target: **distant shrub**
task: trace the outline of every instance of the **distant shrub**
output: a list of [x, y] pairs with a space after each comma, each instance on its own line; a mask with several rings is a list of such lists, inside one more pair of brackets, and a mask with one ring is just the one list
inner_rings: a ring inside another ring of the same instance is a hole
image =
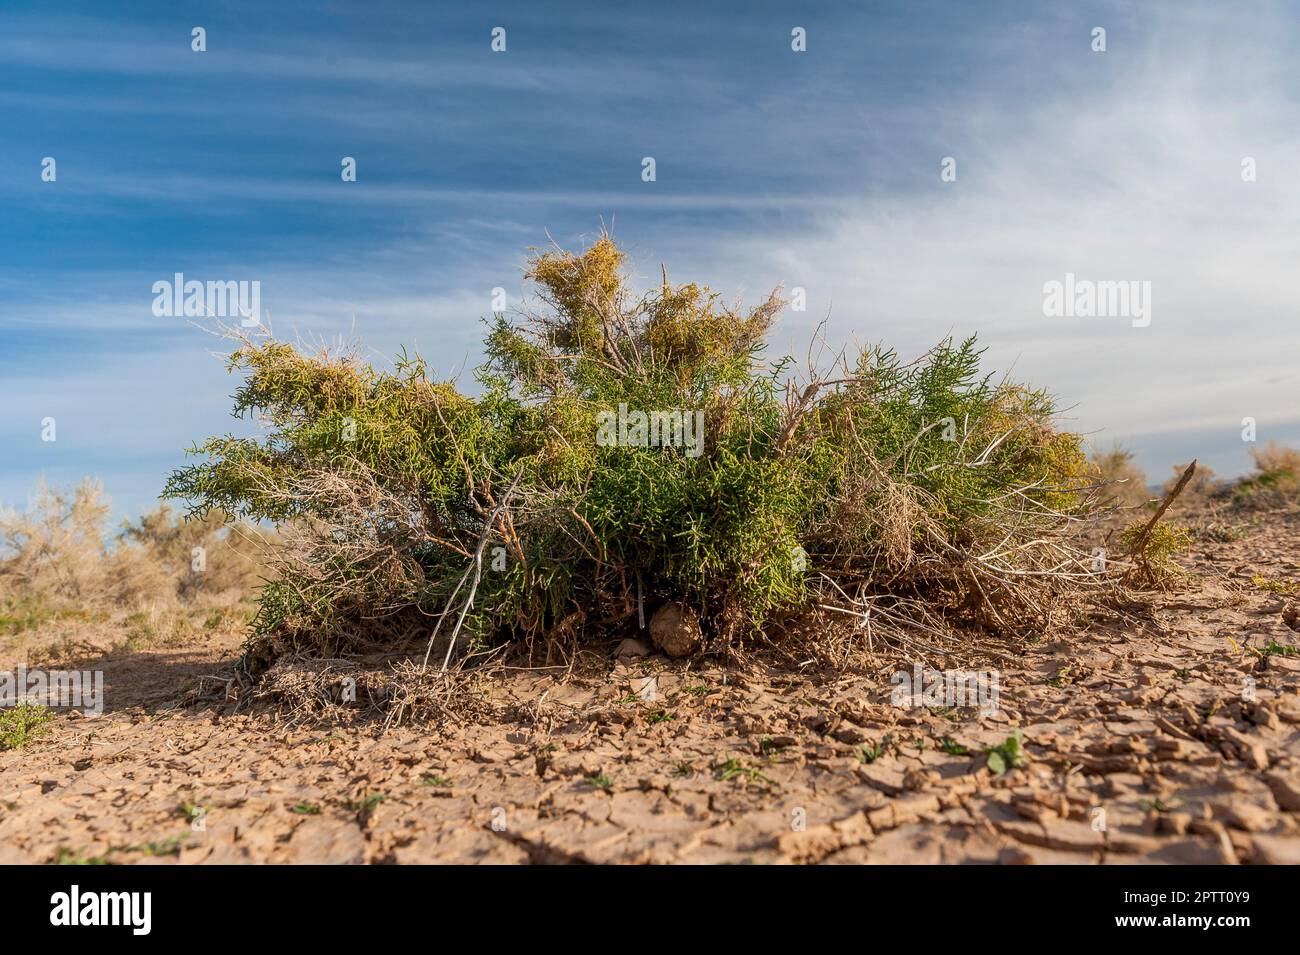
[[681, 601], [699, 613], [717, 646], [750, 635], [782, 610], [830, 600], [854, 603], [880, 593], [1000, 627], [1028, 625], [1044, 608], [1044, 594], [1088, 570], [1067, 540], [1068, 516], [1086, 509], [1089, 468], [1078, 436], [1056, 430], [1048, 394], [981, 374], [975, 342], [946, 340], [913, 362], [879, 346], [792, 378], [790, 359], [763, 363], [764, 339], [783, 302], [774, 294], [748, 312], [733, 311], [703, 286], [668, 284], [634, 295], [623, 275], [623, 252], [606, 236], [579, 255], [554, 250], [532, 256], [526, 276], [537, 285], [541, 306], [511, 321], [497, 315], [489, 324], [477, 397], [431, 377], [423, 359], [402, 353], [391, 370], [378, 370], [349, 351], [309, 355], [275, 339], [243, 337], [228, 363], [245, 378], [235, 395], [235, 415], [258, 415], [270, 431], [264, 439], [216, 436], [191, 449], [204, 459], [171, 475], [166, 493], [187, 500], [196, 517], [216, 511], [286, 523], [279, 580], [264, 590], [256, 628], [276, 646], [327, 654], [365, 646], [409, 647], [459, 619], [478, 646], [511, 636], [540, 647], [623, 624], [667, 601]]
[[1134, 452], [1115, 442], [1109, 451], [1095, 451], [1090, 459], [1095, 479], [1103, 485], [1099, 494], [1100, 500], [1105, 504], [1122, 507], [1140, 507], [1152, 500], [1154, 496], [1146, 487], [1146, 474], [1136, 465]]
[[[1213, 469], [1203, 464], [1198, 463], [1193, 475], [1177, 498], [1178, 506], [1184, 509], [1209, 503], [1219, 497], [1223, 492], [1223, 484]], [[1187, 464], [1178, 464], [1173, 466], [1173, 475], [1162, 485], [1162, 495], [1168, 495], [1173, 491], [1188, 466]]]
[[1296, 503], [1300, 498], [1300, 450], [1283, 446], [1271, 442], [1263, 448], [1252, 448], [1251, 453], [1254, 463], [1254, 471], [1238, 482], [1233, 491], [1233, 502], [1239, 505], [1253, 507], [1272, 507]]
[[146, 603], [168, 603], [227, 593], [247, 594], [256, 586], [261, 572], [252, 539], [266, 540], [266, 533], [247, 525], [231, 526], [217, 513], [186, 521], [165, 504], [125, 525], [117, 535], [109, 529], [110, 506], [98, 482], [87, 479], [71, 491], [40, 485], [28, 509], [0, 511], [0, 599], [6, 609], [0, 616], [0, 624], [12, 631], [31, 629], [50, 617], [66, 615], [66, 608], [84, 609], [106, 606], [134, 607]]

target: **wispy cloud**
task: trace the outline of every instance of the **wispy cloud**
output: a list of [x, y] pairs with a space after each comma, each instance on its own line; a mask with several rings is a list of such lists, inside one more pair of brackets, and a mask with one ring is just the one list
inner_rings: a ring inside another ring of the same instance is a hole
[[[229, 3], [208, 17], [210, 53], [189, 51], [189, 26], [162, 4], [121, 20], [88, 3], [58, 21], [21, 10], [0, 13], [0, 103], [10, 118], [0, 130], [0, 328], [9, 349], [1, 359], [0, 500], [21, 497], [39, 473], [103, 472], [119, 500], [147, 500], [190, 438], [225, 429], [229, 381], [196, 329], [151, 315], [151, 283], [179, 271], [200, 279], [258, 279], [279, 332], [360, 336], [381, 358], [412, 342], [446, 373], [474, 365], [492, 287], [519, 296], [525, 246], [583, 241], [604, 223], [613, 227], [649, 283], [663, 261], [673, 277], [756, 299], [778, 282], [807, 289], [809, 311], [784, 315], [773, 350], [794, 350], [824, 314], [836, 341], [886, 341], [916, 353], [946, 333], [980, 332], [991, 364], [1055, 389], [1082, 431], [1131, 441], [1152, 473], [1197, 454], [1229, 474], [1249, 464], [1238, 436], [1242, 416], [1258, 418], [1262, 438], [1300, 439], [1294, 279], [1300, 199], [1288, 179], [1300, 156], [1300, 30], [1287, 4], [1256, 4], [1248, 15], [1210, 3], [967, 6], [924, 2], [794, 11], [782, 3], [752, 3], [745, 15], [684, 4], [642, 9], [571, 7], [432, 10], [381, 0], [369, 5]], [[1044, 317], [1042, 285], [1065, 276], [1152, 282], [1153, 322]], [[510, 53], [491, 55], [486, 30], [499, 17], [510, 29]], [[43, 414], [60, 416], [59, 448], [34, 445]], [[809, 27], [809, 53], [791, 54], [788, 29], [797, 21]], [[1088, 30], [1108, 26], [1108, 52], [1090, 52]], [[340, 182], [339, 160], [358, 157], [360, 181]], [[38, 162], [58, 157], [58, 183], [40, 181]], [[640, 159], [656, 156], [659, 181], [640, 181]], [[958, 181], [940, 182], [941, 157], [957, 158]], [[1241, 182], [1242, 157], [1256, 158], [1258, 182]]]

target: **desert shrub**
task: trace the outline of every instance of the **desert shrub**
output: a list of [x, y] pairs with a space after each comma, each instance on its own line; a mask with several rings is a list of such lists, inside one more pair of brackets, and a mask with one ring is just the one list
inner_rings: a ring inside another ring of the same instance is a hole
[[1096, 480], [1103, 485], [1099, 497], [1104, 504], [1120, 507], [1140, 507], [1151, 501], [1154, 495], [1147, 489], [1145, 472], [1136, 465], [1134, 452], [1115, 442], [1109, 451], [1095, 451], [1090, 459]]
[[52, 712], [45, 706], [23, 702], [0, 710], [0, 751], [23, 748], [39, 739], [49, 731], [49, 724], [53, 718]]
[[9, 597], [60, 597], [75, 601], [104, 599], [111, 589], [105, 535], [110, 509], [98, 484], [88, 479], [74, 489], [66, 491], [40, 484], [28, 509], [21, 512], [11, 508], [0, 512], [0, 594]]
[[[1184, 509], [1191, 507], [1202, 506], [1215, 500], [1222, 494], [1223, 486], [1215, 471], [1206, 465], [1198, 463], [1193, 475], [1177, 498], [1177, 506]], [[1167, 497], [1174, 489], [1189, 465], [1179, 464], [1173, 467], [1173, 475], [1162, 485], [1161, 494]]]
[[1233, 490], [1232, 499], [1238, 505], [1250, 507], [1274, 507], [1293, 503], [1300, 498], [1300, 450], [1283, 446], [1271, 442], [1263, 448], [1252, 448], [1251, 453], [1254, 463], [1254, 471], [1238, 482]]
[[176, 598], [185, 602], [229, 596], [238, 597], [252, 593], [260, 585], [265, 554], [274, 544], [274, 535], [264, 529], [245, 523], [232, 523], [227, 515], [211, 512], [201, 516], [185, 517], [165, 503], [133, 520], [123, 524], [118, 540], [118, 576], [124, 579], [137, 579], [137, 574], [160, 575], [163, 582], [154, 592], [174, 592]]
[[748, 312], [729, 307], [703, 285], [668, 283], [636, 295], [623, 274], [623, 252], [603, 236], [580, 255], [556, 250], [533, 255], [526, 275], [538, 288], [536, 308], [490, 320], [476, 396], [432, 378], [423, 359], [402, 353], [390, 369], [378, 369], [349, 350], [309, 354], [267, 335], [241, 336], [228, 365], [244, 378], [234, 397], [236, 415], [256, 415], [269, 429], [265, 438], [216, 436], [191, 449], [201, 460], [172, 474], [167, 490], [200, 517], [215, 511], [286, 523], [278, 581], [264, 589], [257, 628], [271, 646], [326, 655], [367, 646], [398, 649], [453, 630], [462, 616], [468, 640], [481, 645], [511, 636], [545, 646], [628, 622], [666, 601], [681, 601], [699, 612], [716, 644], [743, 638], [786, 609], [834, 600], [861, 608], [872, 599], [911, 600], [995, 627], [1030, 626], [1044, 611], [1046, 592], [1090, 573], [1067, 539], [1070, 520], [1086, 509], [1090, 471], [1078, 436], [1056, 430], [1048, 394], [983, 374], [976, 342], [945, 340], [913, 362], [882, 346], [836, 357], [795, 377], [790, 359], [763, 362], [765, 335], [783, 305], [776, 293]]
[[1158, 520], [1146, 531], [1151, 519], [1141, 518], [1126, 526], [1120, 534], [1119, 541], [1126, 554], [1132, 559], [1136, 578], [1145, 582], [1159, 584], [1167, 583], [1182, 575], [1183, 571], [1174, 558], [1187, 551], [1192, 542], [1192, 534], [1188, 529], [1164, 520]]
[[110, 505], [98, 483], [88, 478], [70, 491], [40, 485], [27, 510], [8, 509], [0, 513], [0, 626], [12, 632], [35, 628], [45, 621], [101, 606], [132, 607], [148, 603], [190, 602], [202, 595], [247, 594], [255, 587], [260, 570], [252, 544], [269, 542], [269, 534], [247, 525], [232, 526], [217, 513], [188, 521], [165, 504], [112, 533], [109, 523]]

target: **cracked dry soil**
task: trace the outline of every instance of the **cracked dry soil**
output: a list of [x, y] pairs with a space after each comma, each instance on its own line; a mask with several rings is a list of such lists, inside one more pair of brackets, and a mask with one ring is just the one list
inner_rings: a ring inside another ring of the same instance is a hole
[[[874, 671], [845, 674], [685, 667], [657, 656], [604, 661], [599, 672], [561, 678], [538, 671], [510, 671], [491, 685], [500, 711], [528, 714], [486, 725], [401, 726], [380, 734], [374, 725], [293, 727], [270, 715], [233, 715], [176, 703], [181, 683], [230, 661], [238, 638], [210, 636], [199, 646], [109, 654], [91, 665], [105, 670], [109, 708], [97, 718], [61, 712], [44, 738], [23, 750], [0, 752], [0, 862], [225, 863], [1300, 863], [1300, 658], [1284, 650], [1297, 644], [1295, 604], [1257, 583], [1300, 579], [1300, 520], [1296, 515], [1270, 515], [1237, 539], [1200, 543], [1185, 565], [1198, 576], [1137, 619], [1095, 615], [1065, 640], [1028, 646], [1001, 667], [998, 712], [893, 707], [888, 676], [916, 661], [881, 656]], [[1028, 764], [995, 777], [982, 753], [1018, 730], [1023, 734]], [[27, 662], [11, 650], [0, 668]], [[639, 699], [651, 677], [656, 699]]]

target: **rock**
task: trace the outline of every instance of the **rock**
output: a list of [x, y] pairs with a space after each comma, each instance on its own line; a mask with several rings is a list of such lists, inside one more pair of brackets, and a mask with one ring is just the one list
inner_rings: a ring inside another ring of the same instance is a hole
[[1138, 833], [1110, 830], [1105, 833], [1106, 851], [1124, 854], [1145, 854], [1153, 852], [1160, 848], [1162, 843], [1160, 839]]
[[1272, 828], [1276, 821], [1274, 815], [1266, 810], [1250, 803], [1238, 800], [1230, 804], [1215, 804], [1215, 815], [1228, 826], [1247, 832], [1264, 832]]
[[1268, 773], [1265, 779], [1279, 807], [1286, 811], [1300, 812], [1300, 779], [1290, 777], [1279, 772]]
[[1300, 864], [1300, 838], [1262, 835], [1255, 835], [1252, 840], [1254, 853], [1252, 861], [1257, 864], [1290, 865]]
[[651, 619], [649, 627], [652, 642], [672, 658], [681, 658], [694, 653], [700, 648], [703, 638], [698, 616], [693, 610], [678, 602], [669, 602], [658, 609]]
[[841, 848], [840, 836], [831, 826], [823, 824], [811, 827], [803, 831], [795, 831], [783, 833], [775, 839], [774, 846], [781, 854], [790, 856], [796, 861], [815, 861]]
[[1212, 842], [1204, 839], [1187, 838], [1178, 840], [1166, 841], [1157, 849], [1149, 853], [1143, 861], [1153, 863], [1203, 866], [1235, 863], [1235, 856], [1230, 862], [1224, 859], [1222, 849], [1217, 840]]
[[919, 820], [923, 814], [934, 812], [941, 808], [937, 796], [926, 794], [916, 794], [895, 799], [880, 808], [867, 813], [867, 819], [873, 830], [884, 830], [896, 828]]
[[1015, 801], [1012, 806], [1022, 817], [1041, 824], [1059, 818], [1057, 814], [1051, 810], [1036, 803]]
[[1277, 701], [1276, 707], [1279, 717], [1286, 722], [1294, 724], [1300, 722], [1300, 700], [1293, 696], [1284, 697]]
[[652, 651], [650, 647], [643, 641], [635, 638], [625, 638], [618, 646], [614, 653], [615, 658], [628, 657], [644, 657], [650, 655]]
[[860, 744], [868, 741], [869, 737], [862, 729], [851, 724], [845, 724], [834, 730], [831, 735], [838, 741], [849, 744]]
[[1259, 702], [1253, 708], [1249, 714], [1250, 721], [1256, 725], [1263, 726], [1268, 729], [1278, 729], [1280, 726], [1280, 721], [1276, 713], [1265, 704]]
[[293, 831], [288, 841], [289, 861], [301, 864], [363, 864], [366, 858], [367, 842], [360, 828], [354, 821], [320, 817], [304, 821]]
[[1092, 829], [1090, 825], [1080, 822], [1057, 819], [1043, 824], [1026, 821], [996, 822], [995, 828], [1025, 844], [1054, 850], [1075, 851], [1099, 850], [1105, 847], [1105, 834]]
[[1000, 849], [997, 862], [1002, 865], [1032, 865], [1037, 863], [1033, 854], [1024, 848], [1016, 846], [1011, 846]]
[[1269, 759], [1266, 748], [1261, 742], [1231, 727], [1224, 727], [1223, 734], [1235, 748], [1240, 759], [1247, 763], [1257, 770], [1267, 770], [1269, 766]]
[[854, 772], [858, 779], [888, 796], [896, 796], [904, 791], [906, 782], [904, 773], [893, 767], [877, 762], [855, 767]]
[[1159, 815], [1158, 828], [1162, 831], [1169, 832], [1181, 836], [1186, 835], [1195, 820], [1191, 814], [1186, 812], [1171, 812]]
[[916, 768], [909, 768], [904, 771], [903, 778], [903, 786], [906, 791], [921, 791], [939, 784], [941, 780], [940, 774], [932, 770]]

